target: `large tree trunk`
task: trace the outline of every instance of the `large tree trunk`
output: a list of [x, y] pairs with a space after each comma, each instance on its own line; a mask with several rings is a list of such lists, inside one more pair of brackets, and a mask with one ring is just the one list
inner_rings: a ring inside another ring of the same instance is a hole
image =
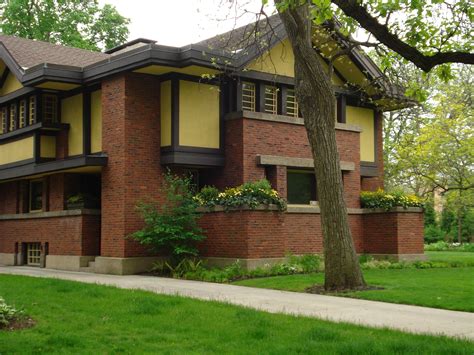
[[343, 195], [343, 187], [339, 159], [336, 142], [335, 125], [335, 94], [329, 73], [324, 69], [312, 46], [311, 35], [311, 24], [307, 5], [302, 5], [295, 8], [291, 8], [279, 14], [284, 25], [293, 49], [295, 60], [295, 76], [296, 92], [303, 117], [314, 160], [316, 180], [318, 190], [324, 239], [325, 271], [325, 290], [359, 289], [365, 287], [365, 282], [363, 278], [349, 227], [347, 211]]

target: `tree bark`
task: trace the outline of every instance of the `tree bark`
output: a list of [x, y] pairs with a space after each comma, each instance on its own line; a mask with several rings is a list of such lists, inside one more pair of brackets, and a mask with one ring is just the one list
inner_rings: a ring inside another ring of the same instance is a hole
[[325, 275], [325, 290], [359, 289], [365, 287], [365, 282], [359, 264], [349, 226], [346, 206], [344, 200], [342, 178], [336, 142], [335, 123], [335, 94], [329, 73], [322, 66], [312, 45], [311, 36], [311, 24], [307, 5], [300, 5], [279, 13], [281, 19], [284, 25], [295, 56], [295, 79], [296, 93], [304, 121], [314, 160], [315, 172], [321, 212], [321, 221], [324, 239]]

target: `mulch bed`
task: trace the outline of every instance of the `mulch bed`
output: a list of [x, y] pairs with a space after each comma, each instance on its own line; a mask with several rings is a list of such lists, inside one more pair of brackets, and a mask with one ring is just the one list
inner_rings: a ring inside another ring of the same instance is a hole
[[16, 331], [18, 330], [30, 328], [35, 326], [36, 324], [36, 320], [35, 322], [32, 318], [26, 317], [23, 317], [15, 319], [14, 320], [10, 322], [8, 326], [0, 326], [0, 331]]
[[325, 290], [324, 286], [322, 285], [315, 285], [305, 289], [305, 292], [315, 294], [331, 295], [348, 293], [360, 291], [377, 290], [381, 290], [385, 289], [383, 287], [373, 286], [366, 286], [355, 289], [347, 290], [348, 289], [338, 290], [331, 290], [329, 291]]

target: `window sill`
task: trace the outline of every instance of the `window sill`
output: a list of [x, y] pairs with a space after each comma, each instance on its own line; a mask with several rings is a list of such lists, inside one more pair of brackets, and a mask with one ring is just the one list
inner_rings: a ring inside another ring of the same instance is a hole
[[48, 123], [39, 122], [32, 125], [28, 126], [6, 133], [0, 135], [0, 142], [12, 139], [37, 131], [58, 131], [69, 128], [69, 124], [56, 123], [52, 124]]

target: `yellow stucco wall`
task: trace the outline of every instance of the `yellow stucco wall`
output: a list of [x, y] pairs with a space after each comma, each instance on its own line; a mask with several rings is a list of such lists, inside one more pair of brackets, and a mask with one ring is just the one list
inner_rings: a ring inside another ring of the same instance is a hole
[[220, 141], [219, 116], [219, 92], [217, 86], [180, 80], [179, 105], [179, 144], [183, 146], [188, 146], [210, 148], [219, 148]]
[[0, 91], [0, 95], [3, 96], [18, 90], [22, 88], [23, 86], [14, 75], [10, 72], [7, 77], [4, 84], [1, 89]]
[[81, 85], [68, 83], [58, 82], [49, 81], [38, 85], [37, 86], [37, 87], [42, 88], [58, 90], [71, 90], [80, 86]]
[[161, 146], [171, 146], [171, 81], [161, 82], [161, 87], [160, 96], [161, 94], [160, 103], [160, 107], [161, 137]]
[[361, 161], [374, 162], [375, 160], [375, 145], [374, 136], [375, 132], [374, 125], [374, 112], [372, 109], [356, 107], [352, 106], [347, 106], [346, 113], [346, 119], [347, 123], [351, 124], [356, 125], [362, 128], [362, 131], [360, 135], [360, 157]]
[[56, 137], [52, 136], [41, 136], [40, 147], [40, 154], [41, 158], [56, 158]]
[[70, 124], [68, 139], [69, 145], [69, 155], [78, 155], [83, 153], [83, 97], [81, 93], [77, 95], [66, 98], [61, 101], [61, 122]]
[[91, 152], [93, 153], [102, 152], [102, 115], [101, 94], [101, 90], [98, 90], [91, 93]]
[[30, 159], [34, 157], [34, 139], [32, 136], [23, 139], [1, 145], [0, 146], [0, 165], [8, 164], [23, 160]]

